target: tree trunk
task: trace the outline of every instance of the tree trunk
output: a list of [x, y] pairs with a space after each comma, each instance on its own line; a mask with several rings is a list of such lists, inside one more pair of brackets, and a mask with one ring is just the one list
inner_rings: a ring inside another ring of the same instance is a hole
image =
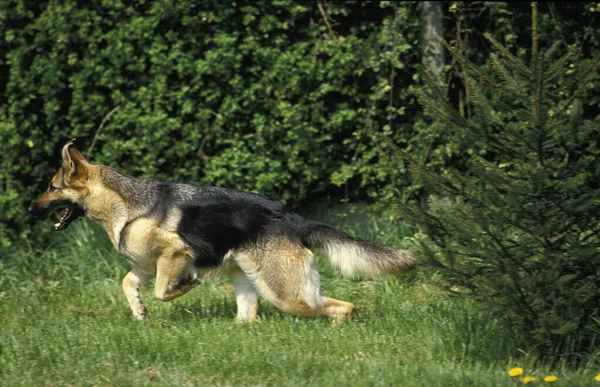
[[438, 81], [442, 86], [442, 74], [445, 62], [444, 59], [444, 51], [441, 42], [443, 35], [442, 12], [442, 1], [423, 1], [421, 12], [421, 38], [422, 60], [427, 69]]

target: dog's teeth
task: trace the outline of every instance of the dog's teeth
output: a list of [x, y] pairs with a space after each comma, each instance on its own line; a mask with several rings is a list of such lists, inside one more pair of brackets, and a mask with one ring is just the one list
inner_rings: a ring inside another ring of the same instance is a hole
[[54, 226], [56, 230], [60, 225], [60, 222], [58, 224], [57, 222]]

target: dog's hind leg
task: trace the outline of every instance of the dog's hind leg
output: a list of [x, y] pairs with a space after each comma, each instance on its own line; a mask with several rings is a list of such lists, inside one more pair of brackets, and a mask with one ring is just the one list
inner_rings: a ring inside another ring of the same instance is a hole
[[350, 303], [326, 297], [321, 294], [319, 273], [317, 272], [313, 254], [298, 242], [285, 240], [271, 241], [267, 245], [253, 251], [240, 254], [237, 259], [239, 265], [252, 279], [254, 284], [263, 297], [285, 312], [298, 315], [326, 315], [331, 317], [336, 321], [345, 320], [353, 314], [355, 306]]
[[257, 290], [247, 276], [241, 269], [238, 268], [228, 274], [229, 275], [235, 287], [235, 292], [237, 307], [237, 322], [251, 322], [255, 321], [257, 315], [259, 294]]
[[333, 318], [334, 322], [341, 322], [346, 320], [357, 310], [354, 304], [347, 302], [328, 297], [323, 297], [323, 303], [319, 309], [317, 313], [329, 316]]
[[173, 251], [166, 249], [157, 261], [157, 273], [155, 287], [155, 296], [162, 301], [170, 301], [185, 294], [201, 283], [197, 278], [197, 274], [194, 268], [189, 255], [184, 251]]
[[144, 320], [147, 315], [147, 311], [141, 300], [139, 289], [143, 284], [147, 282], [150, 276], [134, 269], [127, 274], [124, 278], [122, 284], [123, 289], [131, 310], [135, 318], [139, 320]]

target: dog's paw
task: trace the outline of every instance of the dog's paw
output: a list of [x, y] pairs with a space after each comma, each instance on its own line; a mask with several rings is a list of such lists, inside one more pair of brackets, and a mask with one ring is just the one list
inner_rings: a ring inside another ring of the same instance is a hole
[[200, 285], [201, 281], [194, 277], [190, 277], [182, 279], [179, 282], [169, 288], [168, 292], [175, 292], [182, 289], [189, 289], [197, 286]]
[[356, 315], [358, 308], [351, 304], [350, 308], [349, 308], [334, 315], [331, 324], [332, 327], [338, 327], [344, 325], [352, 316]]
[[141, 306], [135, 311], [134, 311], [133, 315], [136, 320], [143, 321], [147, 319], [148, 317], [148, 315], [147, 310], [145, 306]]

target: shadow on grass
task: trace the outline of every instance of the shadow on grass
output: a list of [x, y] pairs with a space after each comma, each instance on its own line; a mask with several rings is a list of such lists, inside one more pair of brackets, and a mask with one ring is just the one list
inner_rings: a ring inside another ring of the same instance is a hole
[[[237, 314], [237, 306], [234, 298], [225, 298], [221, 300], [211, 300], [206, 302], [195, 302], [184, 304], [183, 303], [171, 305], [161, 312], [157, 310], [153, 313], [150, 309], [150, 319], [160, 313], [164, 319], [174, 322], [207, 321], [229, 321], [234, 322]], [[327, 322], [333, 321], [328, 316], [298, 316], [286, 313], [280, 310], [265, 300], [261, 300], [259, 305], [257, 319], [259, 321], [281, 321], [299, 319], [310, 321], [317, 320]], [[353, 317], [358, 319], [358, 316]]]

